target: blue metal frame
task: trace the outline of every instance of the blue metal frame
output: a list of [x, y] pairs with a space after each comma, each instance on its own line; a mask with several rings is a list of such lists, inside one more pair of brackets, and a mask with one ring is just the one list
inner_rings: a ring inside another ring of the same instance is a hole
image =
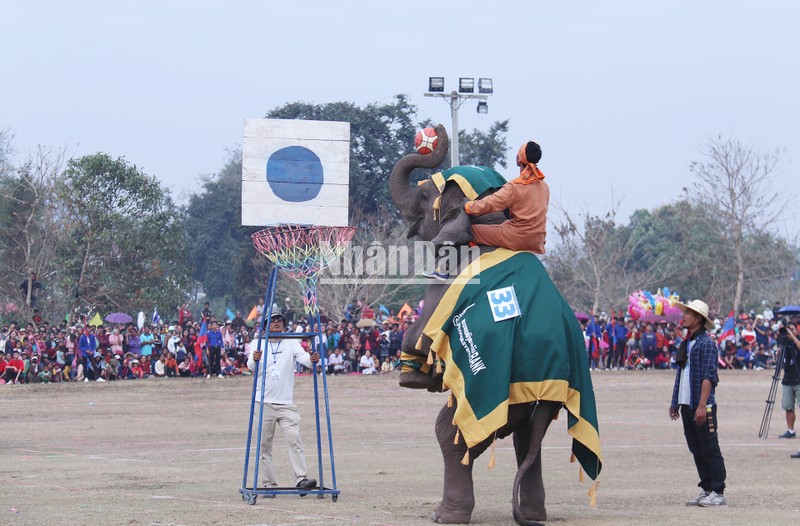
[[[275, 267], [271, 272], [265, 297], [265, 308], [262, 314], [259, 327], [265, 327], [264, 335], [258, 337], [257, 350], [261, 352], [261, 342], [272, 336], [299, 338], [300, 337], [311, 337], [311, 352], [319, 351], [323, 390], [327, 435], [329, 450], [332, 487], [325, 487], [322, 454], [318, 377], [316, 370], [312, 372], [313, 380], [317, 451], [317, 458], [319, 471], [317, 489], [299, 489], [295, 487], [258, 488], [258, 475], [262, 440], [263, 418], [263, 404], [258, 404], [258, 426], [255, 461], [251, 486], [247, 486], [255, 408], [256, 390], [258, 383], [258, 374], [262, 374], [261, 389], [261, 399], [263, 400], [266, 378], [266, 367], [262, 373], [256, 361], [253, 382], [242, 485], [239, 490], [243, 499], [252, 505], [256, 503], [257, 495], [272, 496], [283, 494], [315, 494], [320, 498], [331, 494], [333, 503], [337, 501], [340, 492], [337, 487], [329, 404], [325, 353], [326, 343], [323, 338], [323, 334], [319, 312], [314, 315], [309, 314], [308, 321], [312, 330], [304, 333], [269, 333], [269, 326], [264, 322], [272, 317], [272, 308], [277, 285], [278, 267]], [[312, 295], [316, 291], [309, 289], [307, 294]]]

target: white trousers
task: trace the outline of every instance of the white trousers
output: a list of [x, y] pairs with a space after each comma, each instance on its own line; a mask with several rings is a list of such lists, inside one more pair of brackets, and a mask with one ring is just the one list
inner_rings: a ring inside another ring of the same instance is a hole
[[294, 404], [285, 405], [265, 403], [264, 408], [264, 418], [262, 432], [261, 457], [261, 468], [265, 485], [269, 486], [278, 485], [273, 464], [273, 445], [276, 426], [281, 428], [287, 441], [289, 458], [295, 479], [295, 484], [307, 477], [307, 469], [302, 440], [300, 434], [300, 416]]

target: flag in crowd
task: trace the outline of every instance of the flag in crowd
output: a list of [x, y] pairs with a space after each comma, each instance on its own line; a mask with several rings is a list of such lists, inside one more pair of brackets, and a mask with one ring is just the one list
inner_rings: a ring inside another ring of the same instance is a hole
[[725, 339], [735, 340], [735, 323], [734, 312], [732, 309], [730, 313], [726, 319], [719, 337], [719, 342], [727, 340]]
[[195, 349], [196, 363], [201, 364], [203, 360], [203, 346], [207, 344], [208, 339], [207, 332], [207, 322], [204, 317], [198, 333], [197, 339], [195, 345]]

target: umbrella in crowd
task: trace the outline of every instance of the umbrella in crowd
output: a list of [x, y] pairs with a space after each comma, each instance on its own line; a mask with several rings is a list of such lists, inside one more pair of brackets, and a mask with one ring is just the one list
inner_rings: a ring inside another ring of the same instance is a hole
[[112, 313], [105, 317], [105, 320], [110, 323], [129, 323], [133, 321], [132, 317], [125, 313], [118, 312], [116, 313]]
[[99, 313], [96, 313], [91, 319], [88, 323], [88, 325], [97, 327], [103, 324], [103, 321]]
[[360, 328], [365, 328], [374, 326], [376, 323], [373, 319], [369, 318], [363, 318], [357, 322], [356, 326]]
[[777, 314], [782, 315], [800, 315], [800, 306], [785, 306], [777, 311]]
[[576, 317], [579, 322], [588, 321], [590, 318], [588, 314], [579, 311], [574, 313]]

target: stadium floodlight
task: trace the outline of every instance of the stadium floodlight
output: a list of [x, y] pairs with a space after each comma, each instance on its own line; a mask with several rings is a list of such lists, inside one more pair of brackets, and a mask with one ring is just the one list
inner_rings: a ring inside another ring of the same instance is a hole
[[451, 157], [451, 166], [459, 166], [459, 139], [458, 112], [461, 105], [468, 99], [474, 99], [478, 101], [477, 114], [488, 114], [487, 100], [493, 92], [492, 78], [479, 77], [478, 89], [479, 93], [475, 93], [476, 88], [475, 77], [459, 77], [458, 91], [453, 90], [449, 93], [444, 93], [444, 77], [429, 77], [429, 84], [428, 91], [423, 96], [428, 97], [440, 98], [446, 101], [450, 107], [452, 120], [450, 149]]
[[475, 82], [474, 78], [459, 78], [459, 93], [474, 93], [475, 87]]
[[429, 92], [444, 92], [444, 77], [429, 77]]

